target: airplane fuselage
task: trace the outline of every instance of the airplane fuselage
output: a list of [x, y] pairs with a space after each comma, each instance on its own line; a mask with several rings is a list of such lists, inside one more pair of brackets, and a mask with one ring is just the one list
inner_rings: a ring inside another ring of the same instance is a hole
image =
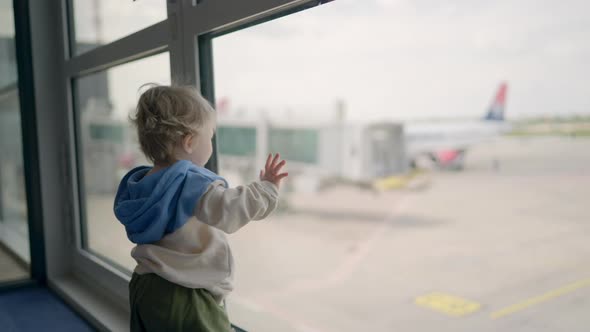
[[483, 142], [501, 134], [509, 129], [508, 123], [501, 121], [478, 120], [474, 121], [448, 122], [408, 123], [405, 128], [406, 152], [409, 160], [414, 161], [423, 156], [427, 156], [437, 163], [442, 163], [441, 156], [453, 152], [459, 157], [469, 148], [473, 145]]

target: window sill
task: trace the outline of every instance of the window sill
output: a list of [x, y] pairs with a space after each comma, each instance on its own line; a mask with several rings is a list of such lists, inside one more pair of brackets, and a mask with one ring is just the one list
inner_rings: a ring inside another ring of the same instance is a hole
[[88, 284], [75, 276], [69, 275], [62, 277], [53, 279], [49, 281], [49, 287], [54, 291], [69, 305], [95, 328], [101, 331], [129, 331], [129, 313], [128, 308], [115, 300], [111, 299], [98, 289]]

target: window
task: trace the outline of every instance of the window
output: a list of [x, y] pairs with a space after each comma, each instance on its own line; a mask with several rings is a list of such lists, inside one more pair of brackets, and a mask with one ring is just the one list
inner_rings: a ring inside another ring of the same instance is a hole
[[545, 2], [542, 7], [533, 2], [472, 4], [467, 2], [373, 1], [366, 2], [339, 0], [318, 8], [274, 20], [212, 39], [218, 126], [219, 172], [234, 186], [255, 180], [268, 152], [280, 152], [287, 159], [290, 175], [281, 190], [281, 207], [266, 221], [254, 222], [230, 237], [236, 263], [236, 289], [227, 302], [233, 321], [250, 331], [379, 331], [484, 330], [518, 326], [525, 330], [543, 326], [573, 330], [590, 324], [588, 315], [574, 314], [585, 302], [590, 284], [586, 263], [590, 256], [587, 240], [589, 213], [584, 207], [590, 193], [589, 160], [590, 97], [588, 93], [589, 7], [585, 2]]
[[18, 84], [14, 26], [12, 1], [0, 1], [0, 73], [0, 135], [0, 186], [0, 282], [27, 278], [29, 274], [30, 253], [29, 242], [27, 208], [27, 202], [23, 161], [23, 152]]
[[81, 196], [84, 201], [85, 209], [83, 213], [84, 226], [82, 230], [83, 247], [127, 270], [132, 270], [136, 264], [129, 254], [133, 244], [127, 239], [124, 228], [115, 217], [113, 211], [114, 198], [120, 180], [132, 167], [148, 164], [139, 147], [135, 129], [131, 125], [128, 118], [135, 108], [140, 92], [139, 87], [146, 83], [170, 84], [169, 53], [161, 53], [153, 56], [121, 65], [76, 79], [75, 84], [77, 110], [78, 142], [82, 180]]
[[[176, 1], [166, 4], [178, 17], [158, 24], [165, 16], [165, 1], [158, 2], [159, 14], [145, 16], [140, 1], [120, 5], [136, 9], [129, 23], [116, 17], [109, 34], [105, 22], [114, 16], [89, 6], [86, 14], [75, 14], [84, 5], [74, 2], [76, 54], [119, 39], [125, 47], [103, 47], [108, 56], [98, 52], [66, 61], [66, 79], [74, 77], [75, 105], [84, 248], [128, 271], [134, 265], [124, 230], [111, 213], [115, 187], [124, 171], [143, 161], [125, 118], [134, 104], [136, 87], [148, 81], [166, 82], [184, 75], [203, 86], [208, 97], [217, 92], [219, 172], [234, 186], [254, 180], [267, 152], [276, 151], [288, 159], [290, 176], [283, 184], [279, 209], [266, 221], [254, 222], [230, 238], [237, 265], [236, 290], [228, 300], [230, 319], [250, 331], [369, 331], [453, 329], [487, 330], [502, 326], [555, 326], [562, 329], [588, 326], [583, 299], [590, 283], [587, 278], [587, 212], [582, 208], [589, 194], [588, 134], [590, 101], [587, 91], [588, 7], [584, 2], [537, 2], [471, 4], [466, 2], [368, 1], [341, 0], [255, 26], [265, 15], [275, 17], [307, 2], [253, 0], [247, 6], [235, 1]], [[117, 294], [124, 294], [124, 278], [106, 267], [101, 271], [120, 281]], [[164, 50], [170, 52], [154, 56], [112, 68], [116, 64]], [[208, 58], [209, 45], [213, 47], [213, 59]], [[96, 263], [89, 258], [83, 268]]]
[[[148, 82], [169, 84], [170, 80], [204, 86], [208, 84], [201, 81], [206, 64], [188, 61], [201, 51], [200, 46], [194, 44], [203, 33], [230, 26], [237, 21], [244, 22], [280, 9], [291, 8], [294, 3], [286, 0], [274, 1], [255, 1], [243, 7], [239, 2], [162, 1], [158, 2], [140, 1], [114, 6], [108, 2], [94, 2], [89, 5], [79, 0], [68, 1], [69, 45], [73, 46], [71, 57], [65, 60], [64, 81], [72, 82], [72, 106], [67, 105], [67, 116], [73, 115], [70, 137], [75, 137], [75, 142], [67, 142], [66, 146], [72, 148], [76, 163], [66, 175], [65, 181], [73, 190], [72, 214], [80, 217], [80, 224], [68, 225], [70, 220], [65, 221], [64, 229], [80, 229], [76, 238], [82, 247], [64, 246], [71, 250], [73, 275], [89, 284], [98, 285], [101, 291], [126, 305], [128, 276], [136, 264], [129, 254], [133, 245], [126, 237], [124, 229], [113, 215], [112, 208], [116, 188], [122, 176], [133, 166], [149, 164], [139, 150], [133, 129], [128, 126], [127, 115], [135, 107], [137, 87]], [[229, 152], [248, 156], [255, 152], [257, 130], [243, 125], [236, 134], [243, 139], [239, 147], [229, 147]], [[120, 325], [105, 319], [105, 330], [120, 330]], [[68, 293], [70, 285], [57, 285]], [[166, 53], [144, 58], [147, 54], [154, 54], [165, 51]], [[228, 128], [227, 134], [235, 133], [235, 128]], [[150, 15], [153, 8], [160, 12]], [[128, 8], [132, 8], [133, 14], [128, 14]], [[69, 237], [60, 235], [66, 242]], [[68, 196], [56, 189], [61, 195]]]
[[114, 0], [73, 0], [71, 4], [73, 8], [75, 43], [75, 53], [80, 54], [102, 45], [106, 44], [166, 19], [166, 0], [160, 0], [122, 1]]

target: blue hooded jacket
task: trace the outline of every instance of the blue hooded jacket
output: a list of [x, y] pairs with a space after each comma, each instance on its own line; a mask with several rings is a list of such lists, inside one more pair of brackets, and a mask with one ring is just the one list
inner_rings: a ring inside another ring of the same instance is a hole
[[147, 166], [138, 166], [125, 175], [120, 184], [114, 201], [114, 212], [117, 218], [125, 227], [129, 240], [137, 244], [146, 244], [155, 242], [183, 226], [193, 214], [196, 204], [212, 182], [222, 180], [227, 188], [227, 182], [221, 177], [205, 168], [197, 166], [188, 160], [181, 160], [168, 167], [144, 177], [152, 168]]

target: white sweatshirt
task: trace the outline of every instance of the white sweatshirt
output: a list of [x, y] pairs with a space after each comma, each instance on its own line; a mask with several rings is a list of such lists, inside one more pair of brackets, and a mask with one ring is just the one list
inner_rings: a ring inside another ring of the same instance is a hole
[[212, 182], [195, 207], [194, 215], [181, 228], [152, 244], [140, 244], [133, 248], [131, 254], [138, 264], [134, 271], [139, 274], [154, 273], [171, 282], [189, 288], [202, 288], [208, 290], [220, 303], [233, 289], [234, 262], [225, 233], [234, 233], [250, 221], [266, 218], [278, 205], [278, 191], [275, 185], [267, 181], [257, 181], [245, 186], [239, 186], [235, 188], [225, 188], [222, 180]]

